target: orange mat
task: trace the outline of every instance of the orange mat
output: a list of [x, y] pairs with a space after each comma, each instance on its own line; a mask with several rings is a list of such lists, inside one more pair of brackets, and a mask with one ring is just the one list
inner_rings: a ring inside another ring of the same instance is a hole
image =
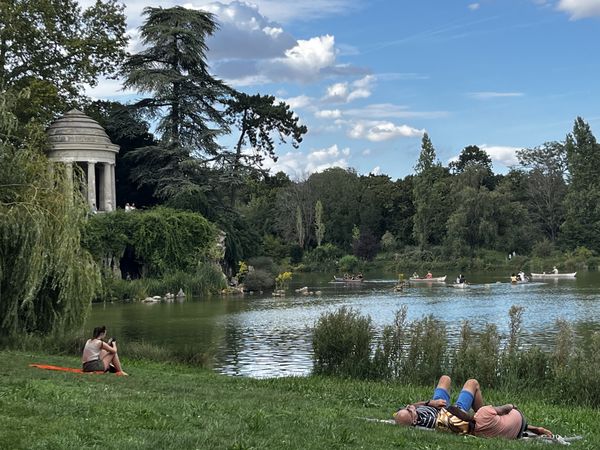
[[[101, 371], [89, 372], [85, 372], [80, 368], [73, 368], [41, 364], [29, 364], [29, 367], [39, 368], [40, 369], [60, 371], [67, 372], [75, 373], [98, 374], [102, 374], [106, 372]], [[115, 375], [120, 375], [123, 373], [119, 372]]]

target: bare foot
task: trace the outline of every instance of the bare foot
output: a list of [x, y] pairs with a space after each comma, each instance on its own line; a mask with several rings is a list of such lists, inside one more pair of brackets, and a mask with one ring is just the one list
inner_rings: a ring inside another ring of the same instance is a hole
[[128, 374], [126, 372], [122, 371], [118, 372], [115, 374], [118, 376], [128, 376]]

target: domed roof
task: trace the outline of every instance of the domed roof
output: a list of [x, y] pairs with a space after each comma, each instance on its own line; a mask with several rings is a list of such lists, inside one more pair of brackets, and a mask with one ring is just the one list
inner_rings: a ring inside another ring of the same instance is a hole
[[71, 144], [84, 143], [88, 145], [98, 145], [99, 147], [114, 146], [102, 126], [97, 122], [77, 109], [72, 109], [55, 121], [48, 127], [47, 133], [51, 147], [60, 143], [67, 143]]

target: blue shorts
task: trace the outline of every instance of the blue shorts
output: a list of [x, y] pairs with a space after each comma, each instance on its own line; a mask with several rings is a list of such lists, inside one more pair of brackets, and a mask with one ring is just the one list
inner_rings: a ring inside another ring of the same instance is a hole
[[432, 400], [444, 399], [446, 401], [446, 405], [450, 405], [450, 397], [449, 392], [444, 389], [439, 387], [434, 390], [434, 394], [433, 395]]
[[[454, 405], [460, 408], [467, 413], [471, 409], [474, 398], [472, 393], [463, 389], [459, 394], [458, 398]], [[433, 395], [432, 400], [443, 399], [446, 401], [446, 405], [451, 405], [449, 392], [442, 388], [436, 388]]]
[[459, 395], [455, 403], [455, 405], [464, 411], [467, 412], [471, 409], [474, 399], [474, 397], [472, 393], [466, 390], [462, 390], [459, 394]]

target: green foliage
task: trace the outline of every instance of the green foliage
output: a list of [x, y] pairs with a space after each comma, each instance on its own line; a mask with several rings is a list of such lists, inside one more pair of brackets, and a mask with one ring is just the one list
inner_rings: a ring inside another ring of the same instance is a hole
[[597, 169], [600, 165], [600, 146], [592, 133], [590, 126], [579, 116], [575, 121], [572, 133], [567, 136], [565, 144], [570, 181], [565, 199], [565, 221], [561, 228], [561, 239], [571, 248], [584, 245], [595, 251], [600, 253], [600, 237], [598, 231], [600, 224], [600, 212], [598, 208], [600, 201], [600, 184], [597, 174]]
[[312, 270], [326, 270], [335, 268], [340, 258], [343, 254], [343, 251], [331, 243], [327, 243], [307, 252], [303, 255], [303, 262], [308, 269]]
[[31, 118], [41, 123], [47, 123], [58, 111], [64, 111], [66, 103], [79, 96], [86, 84], [95, 85], [100, 75], [113, 75], [122, 62], [127, 41], [124, 6], [113, 0], [99, 1], [83, 11], [75, 0], [11, 0], [0, 2], [0, 92], [17, 93], [24, 89], [30, 90], [32, 96], [29, 102], [20, 102], [15, 110], [21, 123], [26, 124]]
[[397, 246], [396, 239], [392, 233], [388, 231], [386, 231], [382, 237], [380, 241], [380, 245], [382, 249], [383, 250], [387, 252], [393, 251], [397, 249]]
[[369, 378], [371, 369], [371, 347], [374, 333], [370, 317], [361, 316], [357, 311], [343, 306], [335, 312], [323, 314], [316, 324], [313, 333], [313, 372], [318, 375], [333, 375], [345, 377]]
[[457, 385], [471, 378], [477, 378], [484, 388], [494, 387], [521, 392], [525, 389], [542, 393], [557, 403], [567, 403], [580, 406], [595, 405], [600, 401], [600, 385], [597, 374], [600, 370], [600, 358], [597, 349], [600, 344], [600, 333], [593, 334], [590, 344], [576, 347], [570, 325], [563, 320], [557, 323], [558, 332], [553, 352], [549, 353], [536, 346], [524, 348], [519, 344], [523, 309], [514, 305], [510, 311], [510, 331], [505, 347], [501, 349], [501, 338], [495, 325], [489, 324], [479, 333], [474, 331], [468, 322], [463, 323], [458, 343], [455, 347], [450, 346], [445, 326], [429, 315], [408, 324], [406, 306], [397, 312], [393, 324], [385, 326], [377, 343], [371, 329], [370, 317], [363, 317], [355, 311], [344, 307], [333, 313], [324, 313], [315, 326], [313, 337], [314, 358], [313, 367], [315, 374], [331, 374], [351, 377], [395, 380], [407, 383], [434, 384], [441, 374], [449, 373]]
[[554, 244], [550, 241], [545, 239], [535, 243], [532, 248], [532, 256], [540, 258], [544, 258], [549, 257], [555, 252], [555, 248]]
[[256, 269], [248, 272], [244, 279], [244, 290], [258, 292], [270, 289], [274, 287], [275, 283], [275, 276], [271, 273], [261, 269]]
[[259, 256], [253, 257], [248, 259], [247, 264], [255, 269], [264, 271], [271, 274], [271, 275], [275, 275], [279, 273], [280, 269], [278, 265], [274, 261], [272, 258], [265, 256]]
[[82, 195], [80, 174], [76, 172], [74, 180], [64, 165], [60, 164], [51, 165], [41, 152], [40, 143], [34, 133], [26, 137], [30, 139], [17, 146], [10, 143], [16, 119], [5, 107], [5, 97], [0, 95], [0, 335], [18, 335], [26, 333], [60, 333], [79, 328], [86, 316], [91, 300], [99, 287], [99, 272], [89, 253], [80, 246], [80, 229], [85, 221], [88, 207]]
[[315, 235], [318, 248], [321, 244], [325, 235], [326, 228], [323, 219], [323, 208], [322, 204], [320, 200], [318, 200], [315, 205]]
[[[239, 92], [232, 92], [231, 96], [226, 102], [227, 107], [224, 113], [228, 125], [237, 127], [240, 133], [233, 151], [222, 151], [219, 157], [229, 168], [225, 182], [229, 183], [231, 190], [231, 204], [235, 206], [237, 198], [237, 188], [249, 174], [261, 173], [265, 157], [276, 161], [274, 136], [279, 137], [279, 143], [285, 143], [289, 138], [293, 147], [297, 149], [302, 140], [302, 136], [308, 131], [306, 126], [298, 124], [300, 119], [285, 102], [276, 100], [274, 96], [257, 94], [251, 95]], [[243, 152], [246, 147], [254, 149], [251, 153]]]
[[445, 373], [445, 356], [447, 345], [447, 336], [445, 326], [442, 322], [429, 315], [420, 320], [416, 320], [410, 324], [409, 341], [405, 364], [405, 376], [410, 377], [411, 380], [417, 380], [421, 383], [434, 383], [441, 375]]
[[[213, 15], [205, 11], [189, 9], [177, 6], [170, 8], [156, 8], [148, 7], [144, 9], [145, 20], [139, 30], [145, 49], [129, 57], [124, 66], [125, 81], [123, 86], [137, 89], [141, 92], [152, 93], [153, 96], [140, 101], [135, 105], [145, 111], [151, 117], [159, 117], [158, 129], [164, 142], [177, 148], [185, 148], [189, 154], [193, 152], [213, 157], [219, 149], [215, 139], [226, 127], [222, 113], [215, 108], [215, 104], [224, 101], [227, 90], [225, 85], [211, 76], [208, 72], [206, 39], [218, 29]], [[216, 130], [210, 127], [217, 125]]]
[[132, 246], [139, 261], [143, 264], [148, 275], [159, 277], [172, 271], [191, 271], [202, 261], [213, 256], [217, 231], [216, 227], [199, 214], [161, 207], [144, 211], [127, 212], [120, 210], [111, 213], [94, 215], [87, 223], [82, 240], [84, 246], [90, 250], [98, 261], [111, 256], [120, 258], [128, 244]]
[[353, 273], [359, 270], [360, 266], [360, 263], [357, 257], [353, 255], [346, 255], [339, 259], [338, 267], [340, 271], [347, 273]]
[[212, 263], [200, 263], [196, 269], [190, 272], [172, 271], [159, 278], [143, 278], [131, 280], [108, 278], [103, 278], [103, 291], [99, 300], [139, 301], [151, 296], [163, 296], [167, 293], [177, 294], [181, 288], [187, 297], [197, 297], [220, 293], [227, 285], [226, 280], [219, 266]]

